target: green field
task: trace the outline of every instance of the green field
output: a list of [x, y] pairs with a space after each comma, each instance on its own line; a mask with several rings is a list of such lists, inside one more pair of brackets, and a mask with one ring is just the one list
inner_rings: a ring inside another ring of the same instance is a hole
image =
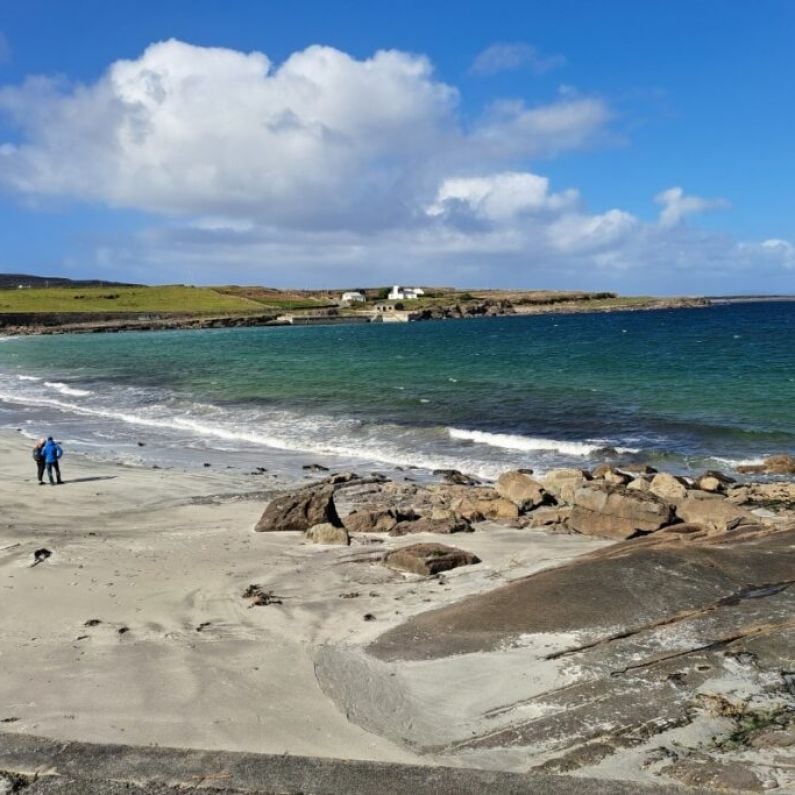
[[111, 313], [116, 312], [145, 313], [182, 313], [191, 315], [234, 314], [261, 312], [266, 308], [263, 303], [240, 296], [223, 294], [211, 288], [173, 285], [169, 286], [135, 287], [47, 288], [9, 289], [0, 290], [0, 313]]

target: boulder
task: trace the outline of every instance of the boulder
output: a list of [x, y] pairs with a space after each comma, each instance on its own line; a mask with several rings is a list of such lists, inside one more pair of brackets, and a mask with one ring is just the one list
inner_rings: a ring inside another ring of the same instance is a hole
[[634, 479], [631, 474], [621, 472], [606, 464], [603, 464], [596, 467], [593, 471], [593, 475], [594, 479], [602, 480], [613, 485], [626, 485]]
[[473, 477], [460, 472], [459, 470], [451, 469], [438, 469], [433, 471], [433, 474], [439, 476], [447, 483], [458, 485], [471, 486], [475, 486], [480, 484], [480, 481]]
[[650, 482], [649, 487], [650, 492], [668, 503], [676, 503], [687, 496], [688, 490], [686, 486], [682, 480], [672, 475], [665, 473], [660, 473], [655, 475]]
[[543, 485], [546, 491], [553, 495], [558, 501], [570, 504], [573, 502], [574, 491], [587, 481], [591, 480], [591, 475], [587, 470], [573, 469], [555, 469], [547, 473], [543, 480]]
[[350, 538], [348, 532], [344, 527], [338, 527], [328, 523], [324, 523], [313, 526], [306, 531], [306, 538], [316, 544], [337, 545], [350, 545]]
[[469, 522], [483, 521], [487, 519], [498, 522], [515, 520], [519, 515], [519, 509], [513, 502], [500, 496], [493, 490], [478, 489], [469, 494], [453, 498], [449, 503], [449, 507], [456, 515]]
[[758, 524], [758, 519], [744, 509], [734, 504], [721, 495], [695, 491], [691, 491], [685, 499], [680, 501], [676, 506], [676, 516], [684, 522], [703, 525], [716, 532], [725, 532], [743, 525]]
[[746, 474], [795, 474], [795, 456], [787, 454], [778, 454], [766, 458], [762, 464], [746, 465], [741, 465], [736, 467], [738, 472]]
[[422, 518], [412, 521], [399, 521], [389, 534], [392, 536], [402, 536], [407, 534], [424, 533], [450, 534], [461, 532], [472, 532], [472, 526], [465, 520], [454, 516], [450, 518], [436, 520], [429, 517]]
[[627, 539], [638, 531], [653, 532], [670, 523], [672, 518], [672, 508], [664, 501], [652, 494], [603, 483], [591, 483], [577, 489], [574, 496], [574, 506], [568, 523], [571, 528], [583, 534], [616, 539]]
[[315, 525], [327, 523], [337, 527], [342, 526], [334, 504], [334, 490], [330, 485], [319, 488], [304, 489], [276, 497], [268, 504], [254, 529], [258, 532], [305, 531]]
[[479, 563], [480, 559], [473, 554], [457, 548], [435, 543], [416, 544], [394, 550], [386, 555], [384, 562], [388, 567], [423, 575], [432, 575], [464, 565], [471, 565]]
[[717, 471], [711, 470], [704, 473], [697, 478], [695, 482], [695, 487], [700, 490], [713, 493], [725, 493], [726, 487], [736, 482], [735, 480]]
[[383, 509], [381, 510], [360, 510], [350, 513], [341, 520], [348, 532], [361, 533], [371, 533], [390, 532], [398, 522], [398, 513], [392, 509]]
[[552, 497], [544, 488], [542, 484], [535, 480], [527, 474], [517, 471], [510, 471], [501, 474], [496, 483], [495, 490], [499, 496], [514, 503], [520, 511], [530, 510], [541, 505], [555, 501]]
[[643, 477], [638, 477], [628, 483], [626, 487], [631, 490], [635, 490], [643, 492], [649, 492], [651, 489], [651, 481]]

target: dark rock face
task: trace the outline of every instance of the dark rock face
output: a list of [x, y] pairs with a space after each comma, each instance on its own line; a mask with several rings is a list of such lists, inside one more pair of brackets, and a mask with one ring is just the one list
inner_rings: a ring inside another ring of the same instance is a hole
[[334, 489], [330, 486], [322, 486], [318, 489], [310, 488], [276, 497], [269, 503], [254, 529], [258, 532], [305, 531], [314, 526], [327, 523], [337, 527], [342, 527], [334, 502]]
[[639, 531], [653, 532], [670, 523], [673, 517], [672, 506], [650, 493], [602, 483], [593, 483], [582, 486], [575, 491], [573, 509], [568, 523], [571, 528], [585, 534], [617, 539], [626, 539]]
[[385, 565], [401, 570], [423, 575], [431, 575], [465, 565], [472, 565], [481, 562], [474, 554], [456, 548], [440, 544], [415, 544], [389, 552], [384, 561]]

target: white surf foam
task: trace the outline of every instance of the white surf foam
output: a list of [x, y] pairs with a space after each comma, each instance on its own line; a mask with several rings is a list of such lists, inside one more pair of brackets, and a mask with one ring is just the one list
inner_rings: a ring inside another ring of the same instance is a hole
[[[448, 433], [452, 439], [462, 440], [504, 449], [530, 452], [545, 451], [558, 452], [563, 454], [586, 457], [607, 446], [603, 443], [565, 441], [552, 439], [530, 437], [510, 434], [502, 434], [468, 430], [449, 427]], [[616, 447], [615, 450], [620, 453], [638, 452], [635, 448], [626, 448]]]
[[37, 382], [43, 380], [40, 378], [35, 376], [21, 375], [17, 375], [17, 378], [21, 381]]
[[55, 382], [45, 381], [44, 385], [64, 395], [74, 397], [84, 397], [92, 394], [91, 390], [87, 390], [71, 387], [61, 382]]

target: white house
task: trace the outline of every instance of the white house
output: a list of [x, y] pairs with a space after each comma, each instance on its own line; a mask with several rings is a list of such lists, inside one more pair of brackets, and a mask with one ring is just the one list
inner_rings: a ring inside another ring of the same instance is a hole
[[398, 285], [394, 285], [388, 296], [388, 300], [416, 300], [422, 295], [424, 295], [424, 290], [421, 288], [402, 288]]
[[361, 303], [365, 302], [365, 296], [361, 292], [355, 291], [351, 291], [349, 292], [343, 292], [341, 299], [341, 303], [346, 304], [357, 303]]

